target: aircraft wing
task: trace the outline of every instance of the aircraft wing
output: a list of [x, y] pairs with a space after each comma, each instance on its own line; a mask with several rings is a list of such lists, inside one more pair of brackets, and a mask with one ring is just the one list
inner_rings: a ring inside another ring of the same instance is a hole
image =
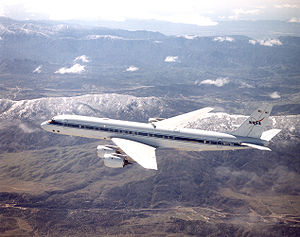
[[157, 126], [167, 128], [182, 128], [188, 125], [189, 122], [192, 122], [202, 118], [205, 115], [214, 109], [215, 108], [208, 107], [207, 107], [187, 113], [183, 114], [173, 117], [160, 121], [153, 123]]
[[139, 164], [143, 167], [147, 169], [153, 169], [157, 170], [156, 154], [155, 153], [156, 148], [142, 143], [125, 139], [117, 138], [112, 138], [111, 140], [122, 150], [129, 156]]
[[270, 151], [272, 150], [270, 148], [258, 145], [249, 143], [241, 143], [241, 145], [243, 145], [253, 148], [261, 150]]

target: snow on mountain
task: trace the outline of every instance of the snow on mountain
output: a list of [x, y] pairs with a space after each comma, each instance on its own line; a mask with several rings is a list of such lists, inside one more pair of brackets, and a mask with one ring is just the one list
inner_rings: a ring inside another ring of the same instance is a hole
[[[132, 120], [146, 122], [149, 117], [159, 117], [166, 114], [173, 114], [176, 109], [169, 105], [168, 101], [155, 97], [137, 97], [129, 95], [109, 94], [90, 94], [88, 95], [69, 97], [54, 97], [29, 100], [14, 101], [5, 99], [0, 99], [0, 123], [2, 122], [15, 120], [34, 123], [39, 123], [52, 117], [59, 114], [74, 114], [101, 117], [108, 117], [116, 119]], [[236, 129], [248, 117], [244, 115], [232, 115], [225, 113], [218, 113], [210, 112], [199, 121], [191, 121], [187, 127], [207, 130], [228, 132]], [[290, 115], [286, 116], [271, 116], [266, 129], [276, 128], [283, 129], [279, 136], [284, 140], [289, 141], [293, 140], [297, 141], [300, 127], [300, 115]]]
[[49, 119], [53, 116], [60, 114], [75, 114], [91, 116], [108, 117], [127, 119], [147, 119], [148, 115], [159, 116], [162, 112], [162, 111], [167, 109], [167, 104], [158, 98], [152, 97], [136, 97], [128, 95], [108, 94], [91, 94], [89, 95], [71, 97], [57, 97], [43, 98], [28, 100], [15, 101], [4, 99], [0, 99], [0, 120], [23, 120], [40, 121]]
[[[180, 114], [178, 107], [174, 106], [174, 101], [170, 101], [165, 98], [151, 97], [137, 97], [128, 95], [110, 94], [91, 94], [82, 96], [68, 97], [55, 97], [16, 101], [5, 99], [0, 99], [0, 138], [3, 142], [0, 145], [0, 153], [6, 151], [19, 151], [31, 149], [38, 149], [58, 145], [62, 146], [67, 145], [75, 145], [80, 144], [84, 141], [75, 137], [65, 136], [58, 136], [54, 139], [40, 128], [41, 122], [51, 119], [53, 116], [61, 114], [74, 114], [99, 117], [107, 117], [115, 119], [134, 121], [147, 122], [149, 117], [169, 117], [168, 115], [173, 115]], [[291, 115], [289, 116], [272, 116], [269, 120], [268, 128], [279, 128], [283, 130], [271, 141], [270, 148], [284, 149], [293, 145], [299, 145], [300, 115]], [[233, 130], [241, 124], [247, 117], [243, 115], [230, 115], [226, 113], [216, 113], [212, 112], [203, 117], [201, 120], [190, 122], [187, 127], [207, 130], [229, 132]]]
[[47, 27], [42, 26], [37, 24], [14, 24], [6, 25], [0, 24], [0, 35], [34, 35], [38, 36], [47, 37], [48, 38], [52, 31], [52, 30]]
[[281, 46], [282, 44], [283, 43], [279, 40], [277, 39], [270, 39], [268, 40], [249, 40], [249, 43], [253, 45], [259, 44], [259, 45], [271, 47], [274, 46]]
[[[234, 130], [240, 126], [245, 120], [249, 116], [241, 115], [232, 115], [225, 113], [210, 113], [200, 120], [191, 123], [187, 126], [191, 128], [196, 128], [206, 130], [226, 132], [230, 132]], [[299, 142], [300, 120], [300, 115], [289, 115], [285, 116], [270, 116], [267, 124], [265, 130], [276, 128], [282, 130], [277, 136], [277, 137], [282, 145], [291, 142], [295, 143]]]
[[[206, 129], [217, 131], [224, 131], [233, 130], [240, 126], [242, 123], [248, 116], [244, 115], [232, 115], [225, 113], [220, 112], [216, 113], [211, 112], [205, 116], [200, 120], [192, 122], [187, 126], [191, 128]], [[300, 115], [289, 115], [285, 116], [270, 116], [269, 120], [267, 124], [266, 129], [276, 128], [279, 129], [285, 129], [291, 132], [294, 132], [300, 128]]]
[[10, 30], [2, 24], [0, 24], [0, 35], [7, 34], [13, 34], [14, 32]]
[[86, 39], [91, 40], [104, 39], [119, 40], [125, 40], [125, 38], [117, 36], [111, 35], [88, 35], [86, 38]]

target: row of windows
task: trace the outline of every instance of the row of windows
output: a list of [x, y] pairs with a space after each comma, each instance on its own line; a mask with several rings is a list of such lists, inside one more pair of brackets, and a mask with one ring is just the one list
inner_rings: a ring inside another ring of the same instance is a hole
[[239, 146], [241, 145], [238, 143], [231, 143], [220, 141], [211, 141], [199, 139], [194, 139], [181, 137], [173, 136], [169, 136], [158, 134], [156, 134], [141, 132], [130, 131], [126, 130], [118, 129], [103, 127], [98, 127], [86, 125], [71, 124], [56, 122], [58, 121], [55, 121], [51, 123], [60, 126], [62, 126], [76, 128], [80, 128], [99, 131], [113, 132], [123, 134], [135, 135], [151, 137], [166, 139], [169, 139], [181, 141], [186, 141], [199, 143], [217, 145]]

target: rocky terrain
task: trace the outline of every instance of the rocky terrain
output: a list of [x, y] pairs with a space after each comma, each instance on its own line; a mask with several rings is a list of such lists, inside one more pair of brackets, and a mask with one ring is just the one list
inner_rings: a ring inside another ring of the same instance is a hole
[[[264, 152], [253, 150], [225, 152], [177, 152], [173, 150], [158, 150], [158, 171], [146, 170], [137, 165], [115, 170], [105, 167], [96, 155], [96, 146], [104, 142], [55, 135], [44, 132], [38, 127], [41, 121], [52, 116], [56, 113], [76, 113], [94, 116], [106, 116], [145, 120], [152, 116], [172, 114], [174, 110], [170, 101], [162, 101], [156, 98], [137, 98], [126, 95], [89, 95], [70, 98], [52, 98], [18, 101], [2, 100], [1, 126], [2, 150], [0, 157], [1, 180], [0, 186], [1, 219], [4, 224], [1, 230], [4, 236], [19, 234], [26, 236], [37, 235], [72, 235], [79, 236], [83, 234], [96, 235], [100, 234], [125, 236], [136, 235], [206, 235], [218, 236], [225, 231], [226, 235], [279, 236], [283, 233], [289, 236], [297, 236], [300, 227], [298, 223], [300, 201], [299, 196], [300, 163], [298, 158], [299, 148], [299, 115], [271, 116], [268, 127], [283, 129], [270, 145], [272, 152]], [[241, 123], [247, 116], [239, 115], [230, 115], [223, 112], [211, 113], [201, 120], [190, 123], [189, 127], [220, 131], [231, 131]]]
[[[279, 37], [266, 40], [237, 35], [218, 35], [206, 37], [194, 36], [169, 36], [156, 32], [120, 30], [54, 22], [23, 22], [0, 17], [0, 236], [221, 236], [300, 236], [300, 188], [299, 131], [300, 117], [299, 82], [300, 42], [299, 37]], [[93, 140], [47, 133], [40, 128], [40, 123], [58, 114], [76, 114], [144, 122], [150, 117], [169, 117], [208, 106], [216, 109], [200, 120], [189, 122], [188, 127], [217, 131], [233, 131], [260, 103], [270, 103], [274, 106], [267, 128], [283, 129], [270, 143], [271, 152], [255, 150], [198, 152], [187, 152], [168, 149], [157, 149], [158, 171], [144, 169], [136, 164], [120, 169], [107, 168], [97, 156], [96, 147], [109, 141]]]

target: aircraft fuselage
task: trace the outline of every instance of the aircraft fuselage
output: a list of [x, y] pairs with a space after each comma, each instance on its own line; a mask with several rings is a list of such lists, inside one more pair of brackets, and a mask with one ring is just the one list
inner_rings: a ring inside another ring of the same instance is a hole
[[98, 139], [104, 139], [121, 138], [138, 142], [158, 148], [172, 148], [184, 150], [204, 151], [205, 150], [226, 150], [247, 149], [248, 147], [241, 144], [242, 143], [252, 143], [263, 146], [267, 143], [260, 139], [248, 137], [240, 137], [225, 133], [215, 132], [196, 129], [189, 129], [185, 128], [181, 129], [171, 129], [161, 128], [152, 124], [117, 120], [105, 118], [101, 118], [73, 115], [60, 115], [54, 117], [52, 120], [41, 123], [42, 128], [50, 132], [67, 135]]

